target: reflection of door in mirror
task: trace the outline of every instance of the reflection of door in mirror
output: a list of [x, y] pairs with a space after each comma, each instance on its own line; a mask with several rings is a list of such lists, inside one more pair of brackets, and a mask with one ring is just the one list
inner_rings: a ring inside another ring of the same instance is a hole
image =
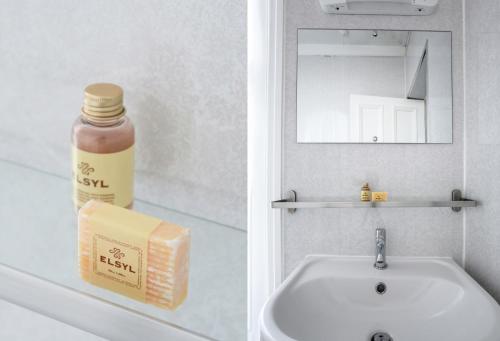
[[425, 102], [422, 100], [410, 100], [402, 98], [398, 98], [375, 96], [351, 95], [350, 102], [351, 142], [374, 143], [425, 143], [426, 132], [425, 129]]
[[452, 143], [452, 133], [451, 32], [362, 30], [332, 30], [300, 29], [298, 33], [297, 64], [297, 143]]

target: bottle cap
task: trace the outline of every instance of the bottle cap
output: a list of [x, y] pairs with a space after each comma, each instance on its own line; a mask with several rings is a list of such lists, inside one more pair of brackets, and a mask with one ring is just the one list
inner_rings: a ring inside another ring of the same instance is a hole
[[87, 118], [93, 121], [102, 121], [115, 120], [125, 114], [125, 109], [123, 105], [123, 91], [121, 87], [117, 85], [109, 83], [95, 83], [86, 87], [84, 91], [84, 104], [82, 110], [82, 114]]

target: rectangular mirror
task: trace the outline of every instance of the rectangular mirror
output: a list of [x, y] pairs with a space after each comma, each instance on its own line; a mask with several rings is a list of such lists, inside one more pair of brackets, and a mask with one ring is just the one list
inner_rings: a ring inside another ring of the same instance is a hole
[[297, 143], [452, 143], [452, 67], [451, 32], [422, 31], [350, 30], [298, 29], [297, 69]]

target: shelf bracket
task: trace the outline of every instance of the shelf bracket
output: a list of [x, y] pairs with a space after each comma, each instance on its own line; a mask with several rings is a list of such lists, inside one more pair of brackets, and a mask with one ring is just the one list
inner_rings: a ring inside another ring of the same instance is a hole
[[[458, 189], [454, 189], [451, 193], [451, 201], [462, 201], [467, 200], [462, 197], [462, 194], [460, 190]], [[451, 207], [452, 211], [456, 212], [460, 212], [462, 209], [462, 207]]]
[[[297, 195], [296, 191], [292, 190], [291, 190], [286, 193], [286, 198], [281, 200], [275, 201], [273, 202], [273, 206], [274, 208], [274, 203], [293, 202], [296, 202], [297, 200]], [[293, 214], [296, 212], [297, 208], [288, 208], [288, 212], [291, 214]]]

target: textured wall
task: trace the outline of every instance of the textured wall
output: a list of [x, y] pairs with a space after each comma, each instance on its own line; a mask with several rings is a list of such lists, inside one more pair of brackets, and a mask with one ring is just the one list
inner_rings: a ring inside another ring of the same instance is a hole
[[97, 1], [3, 1], [0, 16], [0, 158], [17, 162], [69, 178], [70, 162], [70, 128], [81, 107], [84, 87], [91, 82], [108, 81], [122, 85], [125, 91], [125, 103], [137, 129], [137, 171], [136, 194], [141, 199], [240, 228], [245, 228], [246, 143], [246, 1], [157, 0]]
[[466, 186], [468, 196], [480, 200], [480, 206], [466, 212], [466, 270], [500, 302], [500, 230], [499, 226], [500, 208], [500, 179], [498, 170], [500, 169], [500, 117], [499, 113], [500, 99], [500, 81], [498, 69], [500, 62], [500, 25], [498, 19], [500, 15], [500, 3], [495, 0], [483, 0], [479, 7], [477, 1], [466, 0], [465, 14], [466, 30], [466, 140]]
[[[438, 12], [430, 17], [346, 16], [329, 15], [322, 12], [318, 0], [294, 0], [286, 2], [285, 81], [285, 106], [283, 190], [296, 189], [300, 197], [319, 198], [332, 197], [357, 199], [362, 182], [367, 181], [376, 189], [389, 191], [391, 197], [439, 198], [448, 199], [452, 188], [461, 188], [463, 177], [463, 144], [462, 19], [462, 1], [442, 0]], [[454, 122], [454, 143], [442, 145], [378, 145], [296, 144], [296, 54], [297, 28], [339, 28], [453, 30]], [[462, 213], [457, 214], [446, 208], [426, 209], [347, 209], [299, 210], [293, 215], [284, 212], [284, 242], [285, 273], [289, 273], [305, 255], [315, 253], [372, 255], [374, 246], [373, 235], [376, 224], [384, 225], [388, 230], [388, 255], [452, 256], [457, 262], [462, 260]]]

